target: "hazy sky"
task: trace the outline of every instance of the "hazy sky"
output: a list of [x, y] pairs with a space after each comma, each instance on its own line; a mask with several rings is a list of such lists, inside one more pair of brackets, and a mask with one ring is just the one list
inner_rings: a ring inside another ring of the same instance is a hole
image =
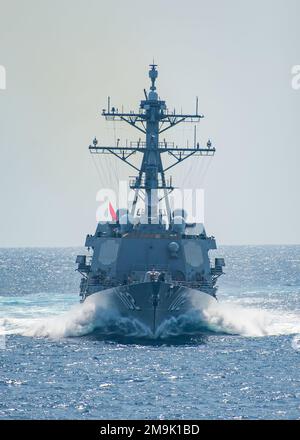
[[[109, 158], [103, 158], [100, 181], [87, 147], [95, 135], [103, 142], [110, 142], [116, 137], [138, 140], [139, 133], [121, 126], [108, 125], [100, 116], [101, 109], [105, 107], [107, 94], [111, 95], [113, 104], [131, 109], [138, 108], [138, 101], [143, 98], [143, 88], [149, 86], [148, 65], [154, 57], [159, 66], [158, 92], [173, 108], [194, 111], [194, 96], [199, 95], [199, 109], [207, 117], [200, 123], [199, 136], [204, 144], [209, 136], [218, 150], [210, 164], [204, 180], [200, 177], [206, 167], [194, 158], [172, 174], [174, 182], [204, 186], [206, 202], [205, 218], [207, 233], [215, 235], [219, 244], [249, 244], [300, 243], [299, 201], [300, 131], [300, 92], [291, 88], [291, 67], [300, 63], [300, 0], [230, 0], [190, 1], [164, 0], [147, 2], [132, 0], [111, 2], [99, 0], [0, 0], [0, 64], [6, 67], [7, 89], [0, 92], [0, 193], [1, 197], [0, 246], [63, 246], [84, 244], [85, 235], [95, 230], [96, 192], [106, 179], [116, 182], [116, 176], [133, 175], [131, 170]], [[178, 127], [170, 139], [176, 135], [179, 144], [188, 136], [192, 141], [192, 129]]]

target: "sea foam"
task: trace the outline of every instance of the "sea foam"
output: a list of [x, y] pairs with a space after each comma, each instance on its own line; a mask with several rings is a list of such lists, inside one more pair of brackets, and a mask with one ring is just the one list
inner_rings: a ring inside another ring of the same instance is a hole
[[[4, 319], [0, 320], [0, 334], [20, 334], [24, 336], [58, 338], [82, 336], [95, 332], [106, 334], [116, 334], [139, 337], [153, 337], [150, 330], [137, 320], [133, 320], [122, 317], [114, 310], [110, 308], [106, 298], [99, 295], [92, 295], [82, 304], [77, 304], [64, 313], [47, 316], [45, 311], [45, 316], [35, 318], [33, 313], [27, 308], [28, 317], [24, 312], [22, 317], [11, 314]], [[227, 302], [217, 302], [204, 309], [196, 309], [189, 313], [164, 321], [157, 330], [156, 337], [165, 338], [172, 336], [213, 332], [239, 335], [247, 337], [260, 337], [264, 336], [300, 333], [300, 314], [273, 309], [260, 309]]]

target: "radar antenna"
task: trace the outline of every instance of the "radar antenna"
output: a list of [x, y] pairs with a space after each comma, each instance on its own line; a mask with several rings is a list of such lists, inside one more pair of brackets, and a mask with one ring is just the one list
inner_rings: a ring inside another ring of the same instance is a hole
[[[156, 89], [156, 80], [158, 76], [157, 64], [150, 64], [149, 76], [151, 83], [149, 92], [144, 90], [145, 99], [140, 102], [140, 112], [119, 112], [117, 108], [111, 106], [109, 97], [108, 100], [108, 109], [103, 109], [102, 114], [107, 120], [125, 122], [145, 134], [145, 141], [131, 142], [129, 146], [120, 146], [118, 141], [116, 146], [99, 146], [96, 137], [89, 147], [90, 152], [94, 154], [112, 154], [136, 170], [139, 174], [130, 184], [130, 188], [136, 190], [132, 206], [131, 213], [134, 217], [140, 189], [146, 192], [146, 211], [148, 224], [157, 223], [159, 202], [158, 191], [163, 189], [168, 218], [171, 222], [171, 217], [169, 201], [169, 193], [174, 189], [171, 178], [168, 182], [164, 174], [175, 166], [192, 156], [213, 156], [216, 150], [208, 140], [206, 147], [201, 147], [196, 140], [196, 130], [195, 132], [194, 147], [179, 147], [173, 143], [158, 140], [161, 134], [176, 125], [185, 122], [198, 122], [205, 116], [198, 113], [198, 97], [196, 101], [196, 110], [194, 114], [175, 113], [169, 113], [165, 101], [159, 99]], [[137, 153], [143, 154], [140, 169], [130, 161], [130, 157]], [[172, 157], [173, 162], [164, 169], [161, 156], [166, 153]]]

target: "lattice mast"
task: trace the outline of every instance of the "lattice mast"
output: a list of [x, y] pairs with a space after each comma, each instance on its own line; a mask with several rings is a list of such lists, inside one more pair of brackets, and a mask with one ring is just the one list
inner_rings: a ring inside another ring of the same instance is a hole
[[[148, 93], [144, 89], [145, 99], [141, 101], [139, 112], [121, 113], [115, 108], [110, 106], [110, 98], [108, 98], [108, 108], [103, 110], [102, 114], [107, 120], [124, 121], [142, 132], [145, 136], [145, 140], [131, 143], [129, 147], [119, 145], [119, 139], [116, 146], [99, 146], [96, 137], [89, 147], [90, 152], [96, 154], [110, 153], [129, 165], [139, 173], [130, 186], [135, 192], [131, 213], [134, 216], [140, 189], [145, 191], [145, 210], [148, 224], [157, 223], [158, 218], [159, 190], [163, 191], [169, 222], [171, 218], [168, 195], [174, 188], [171, 181], [167, 182], [165, 175], [166, 171], [192, 156], [209, 156], [214, 155], [215, 149], [209, 140], [205, 148], [200, 147], [196, 139], [196, 130], [193, 147], [179, 147], [164, 141], [160, 143], [160, 135], [167, 130], [182, 122], [199, 122], [204, 116], [198, 113], [198, 97], [196, 101], [196, 109], [195, 114], [180, 114], [168, 112], [165, 101], [159, 99], [155, 85], [158, 73], [156, 64], [151, 64], [149, 74], [151, 85]], [[130, 157], [138, 152], [143, 155], [140, 169], [130, 161]], [[164, 168], [161, 157], [162, 153], [168, 153], [175, 160], [170, 165]]]

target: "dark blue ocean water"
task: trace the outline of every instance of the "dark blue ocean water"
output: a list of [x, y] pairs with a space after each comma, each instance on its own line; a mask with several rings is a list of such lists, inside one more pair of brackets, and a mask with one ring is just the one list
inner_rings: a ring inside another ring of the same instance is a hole
[[[222, 247], [218, 253], [226, 258], [226, 274], [219, 283], [219, 304], [205, 314], [205, 325], [200, 324], [196, 314], [168, 327], [159, 341], [149, 340], [140, 328], [119, 320], [112, 313], [93, 303], [78, 305], [78, 290], [79, 278], [74, 263], [78, 249], [0, 249], [0, 345], [0, 419], [101, 419], [140, 418], [163, 419], [300, 419], [300, 246], [283, 246], [249, 247]], [[116, 336], [115, 332], [125, 334], [125, 337]]]

